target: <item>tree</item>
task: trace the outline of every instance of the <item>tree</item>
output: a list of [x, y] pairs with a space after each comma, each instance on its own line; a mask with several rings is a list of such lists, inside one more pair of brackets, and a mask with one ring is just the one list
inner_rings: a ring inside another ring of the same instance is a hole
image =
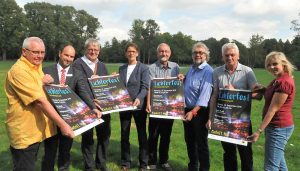
[[[291, 23], [292, 24], [290, 29], [291, 29], [296, 32], [296, 36], [294, 37], [299, 37], [300, 35], [300, 27], [299, 20], [295, 19], [296, 20], [292, 20]], [[298, 13], [299, 18], [300, 17], [300, 13]]]
[[192, 47], [195, 42], [192, 38], [191, 36], [185, 35], [181, 32], [178, 32], [172, 36], [172, 40], [170, 44], [171, 47], [173, 51], [173, 55], [172, 56], [175, 61], [180, 64], [183, 63], [191, 63], [192, 61], [192, 56], [191, 58], [192, 51]]
[[249, 41], [249, 56], [246, 61], [246, 64], [251, 67], [260, 66], [262, 66], [261, 63], [264, 63], [262, 55], [263, 55], [262, 44], [264, 37], [259, 35], [260, 34], [255, 34], [257, 35], [252, 35], [252, 36]]
[[20, 49], [20, 45], [25, 37], [28, 33], [28, 28], [29, 22], [22, 11], [22, 7], [21, 9], [14, 0], [1, 0], [0, 7], [0, 30], [1, 34], [0, 35], [0, 54], [4, 62], [7, 58], [8, 52], [10, 57], [14, 57], [19, 56], [19, 55], [21, 51], [17, 51], [16, 49]]
[[159, 25], [154, 21], [156, 20], [148, 19], [147, 21], [139, 20], [141, 19], [137, 19], [133, 21], [132, 27], [129, 32], [129, 35], [132, 41], [136, 43], [137, 43], [140, 48], [142, 60], [143, 63], [145, 63], [147, 57], [147, 60], [148, 64], [149, 64], [151, 57], [155, 51], [155, 47], [154, 42], [155, 37], [157, 36], [160, 29], [159, 30]]
[[76, 50], [77, 48], [80, 56], [83, 54], [83, 47], [84, 41], [88, 38], [96, 38], [98, 31], [101, 27], [100, 23], [99, 23], [97, 18], [93, 17], [83, 10], [78, 11], [72, 7], [56, 5], [52, 5], [48, 3], [41, 3], [35, 2], [33, 3], [29, 3], [24, 6], [26, 13], [27, 18], [32, 22], [30, 29], [30, 35], [41, 37], [45, 42], [46, 47], [47, 51], [46, 59], [51, 59], [55, 60], [58, 52], [57, 51], [62, 44], [69, 42], [73, 44]]

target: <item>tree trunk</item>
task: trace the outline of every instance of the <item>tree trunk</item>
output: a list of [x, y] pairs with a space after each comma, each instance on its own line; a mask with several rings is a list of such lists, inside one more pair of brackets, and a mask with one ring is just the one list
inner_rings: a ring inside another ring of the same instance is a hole
[[6, 61], [7, 57], [7, 53], [6, 49], [3, 49], [2, 57], [2, 61]]

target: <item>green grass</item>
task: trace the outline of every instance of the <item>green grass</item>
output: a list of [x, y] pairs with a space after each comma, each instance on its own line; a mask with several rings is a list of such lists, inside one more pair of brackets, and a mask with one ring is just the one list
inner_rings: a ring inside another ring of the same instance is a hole
[[[11, 66], [15, 61], [9, 61], [7, 62], [0, 62], [0, 123], [0, 170], [12, 170], [12, 160], [9, 148], [9, 143], [5, 127], [5, 110], [7, 102], [3, 87], [6, 73]], [[173, 167], [175, 171], [187, 170], [188, 158], [186, 150], [186, 146], [184, 141], [183, 126], [181, 121], [176, 120], [173, 126], [173, 130], [171, 138], [171, 143], [169, 152], [170, 158], [170, 163]], [[298, 124], [300, 120], [299, 112], [300, 114], [300, 100], [299, 102], [300, 94], [298, 90], [295, 100], [293, 110], [295, 126], [295, 130], [286, 148], [286, 158], [289, 170], [294, 171], [299, 170], [300, 166], [299, 160], [300, 156], [300, 130]], [[120, 160], [120, 126], [118, 114], [114, 113], [111, 120], [112, 130], [111, 139], [108, 153], [108, 167], [113, 170], [119, 170]], [[211, 163], [211, 170], [216, 171], [223, 170], [223, 164], [222, 159], [223, 151], [219, 141], [209, 140], [210, 155]], [[258, 142], [253, 144], [254, 158], [254, 171], [258, 171], [263, 170], [264, 150], [264, 136], [263, 133]], [[80, 147], [80, 136], [75, 138], [75, 139], [71, 153], [72, 159], [71, 171], [83, 170], [83, 162]], [[132, 163], [133, 170], [137, 170], [138, 164], [138, 147], [137, 134], [134, 123], [132, 125], [131, 136], [130, 134]], [[252, 114], [253, 129], [256, 130], [261, 121], [261, 113], [264, 101], [253, 101], [252, 108]], [[263, 69], [255, 69], [255, 73], [258, 80], [261, 84], [266, 85], [273, 79], [273, 76], [269, 74]], [[119, 65], [113, 64], [108, 64], [107, 66], [110, 72], [117, 72]], [[296, 85], [300, 86], [300, 72], [298, 71], [294, 73]], [[40, 168], [41, 158], [43, 152], [43, 148], [41, 145], [37, 164], [37, 168]], [[185, 73], [187, 68], [183, 68], [183, 73]], [[47, 63], [44, 65], [48, 65], [51, 63]]]

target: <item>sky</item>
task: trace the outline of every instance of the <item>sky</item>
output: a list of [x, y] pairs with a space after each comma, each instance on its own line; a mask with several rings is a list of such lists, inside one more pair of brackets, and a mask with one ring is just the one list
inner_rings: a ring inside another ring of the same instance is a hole
[[180, 31], [184, 34], [191, 36], [195, 40], [201, 41], [213, 37], [218, 40], [225, 37], [231, 40], [236, 40], [241, 42], [247, 46], [252, 35], [257, 34], [262, 35], [265, 39], [272, 38], [281, 39], [285, 42], [288, 38], [291, 41], [296, 33], [291, 28], [291, 20], [300, 19], [300, 0], [146, 0], [77, 0], [36, 0], [32, 1], [26, 0], [16, 0], [17, 4], [23, 8], [26, 3], [31, 2], [48, 2], [54, 5], [72, 6], [78, 10], [84, 10], [98, 19], [102, 26], [98, 35], [102, 43], [109, 41], [114, 37], [120, 40], [129, 39], [128, 33], [132, 26], [134, 19], [141, 19], [145, 21], [153, 18], [160, 27], [160, 32], [167, 32], [174, 34]]

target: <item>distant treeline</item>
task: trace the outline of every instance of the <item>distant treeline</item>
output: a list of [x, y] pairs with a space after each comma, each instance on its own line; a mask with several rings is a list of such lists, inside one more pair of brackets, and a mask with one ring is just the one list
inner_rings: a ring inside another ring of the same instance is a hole
[[[26, 4], [23, 9], [16, 4], [15, 0], [0, 0], [0, 60], [7, 60], [19, 58], [21, 50], [21, 45], [24, 38], [30, 36], [37, 36], [43, 39], [46, 45], [46, 60], [56, 60], [59, 47], [68, 42], [73, 44], [77, 51], [76, 57], [83, 56], [84, 43], [87, 38], [96, 38], [102, 27], [100, 21], [96, 18], [83, 10], [77, 10], [73, 7], [69, 6], [54, 5], [47, 3], [41, 3], [35, 2]], [[162, 42], [168, 43], [171, 47], [172, 51], [172, 60], [180, 64], [188, 64], [192, 63], [191, 52], [192, 45], [198, 41], [204, 42], [210, 48], [210, 59], [209, 63], [213, 65], [218, 65], [222, 64], [221, 49], [222, 45], [228, 42], [234, 42], [238, 45], [240, 52], [240, 62], [249, 66], [258, 68], [264, 66], [264, 58], [270, 52], [275, 50], [284, 52], [299, 69], [300, 65], [300, 37], [296, 36], [291, 42], [289, 40], [285, 41], [274, 39], [266, 39], [262, 36], [257, 34], [252, 36], [249, 40], [248, 48], [237, 40], [232, 40], [225, 38], [218, 40], [214, 38], [210, 38], [206, 40], [193, 40], [192, 36], [179, 32], [175, 34], [171, 34], [167, 32], [161, 34], [159, 25], [153, 19], [143, 20], [137, 19], [133, 21], [132, 26], [128, 33], [130, 38], [129, 40], [118, 40], [114, 38], [102, 45], [101, 55], [100, 59], [105, 62], [116, 63], [126, 62], [124, 55], [124, 48], [127, 43], [132, 41], [138, 44], [140, 48], [140, 61], [147, 64], [156, 60], [156, 49], [158, 44]], [[297, 19], [292, 22], [293, 28], [296, 32]]]

